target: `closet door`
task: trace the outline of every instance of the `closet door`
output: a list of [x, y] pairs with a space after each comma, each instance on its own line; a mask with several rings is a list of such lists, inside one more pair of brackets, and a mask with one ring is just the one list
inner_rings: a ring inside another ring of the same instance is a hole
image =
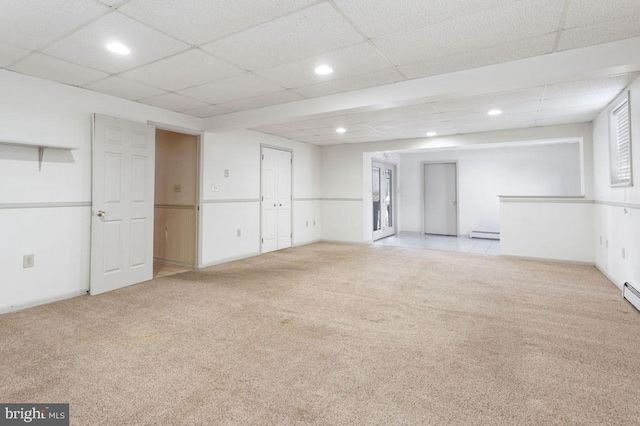
[[261, 228], [262, 232], [261, 243], [261, 252], [265, 253], [290, 247], [292, 243], [291, 220], [291, 196], [292, 152], [263, 147], [261, 160], [262, 164], [261, 186], [262, 190], [261, 199]]

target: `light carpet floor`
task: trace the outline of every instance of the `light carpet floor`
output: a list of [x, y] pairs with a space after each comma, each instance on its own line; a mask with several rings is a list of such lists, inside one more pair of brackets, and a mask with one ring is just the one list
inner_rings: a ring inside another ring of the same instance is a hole
[[357, 246], [322, 243], [287, 250], [156, 280], [95, 297], [81, 297], [0, 316], [0, 402], [69, 402], [73, 425], [181, 424], [198, 425], [229, 424], [550, 424], [638, 424], [640, 417], [640, 314], [622, 298], [617, 288], [592, 267], [507, 259], [493, 256], [391, 247]]

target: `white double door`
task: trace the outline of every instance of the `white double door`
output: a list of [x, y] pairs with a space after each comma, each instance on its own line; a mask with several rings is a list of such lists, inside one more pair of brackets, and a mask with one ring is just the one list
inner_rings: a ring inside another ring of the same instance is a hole
[[261, 250], [264, 253], [291, 247], [292, 243], [292, 218], [291, 214], [292, 206], [292, 152], [263, 147], [262, 151], [261, 202], [261, 227], [262, 231]]
[[395, 166], [382, 163], [373, 162], [372, 167], [372, 193], [373, 215], [373, 241], [384, 238], [395, 234], [395, 178]]
[[95, 114], [94, 119], [91, 240], [91, 259], [90, 292], [93, 295], [152, 279], [153, 275], [153, 232], [154, 210], [155, 142], [155, 127], [144, 124]]

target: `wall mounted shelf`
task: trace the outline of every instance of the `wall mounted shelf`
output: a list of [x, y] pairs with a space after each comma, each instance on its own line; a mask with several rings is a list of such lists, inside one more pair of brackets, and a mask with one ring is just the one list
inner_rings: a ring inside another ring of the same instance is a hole
[[39, 171], [41, 171], [43, 158], [45, 149], [66, 150], [74, 150], [79, 149], [79, 147], [66, 145], [55, 143], [46, 143], [18, 141], [4, 140], [0, 139], [0, 145], [6, 145], [23, 147], [38, 148], [38, 153]]

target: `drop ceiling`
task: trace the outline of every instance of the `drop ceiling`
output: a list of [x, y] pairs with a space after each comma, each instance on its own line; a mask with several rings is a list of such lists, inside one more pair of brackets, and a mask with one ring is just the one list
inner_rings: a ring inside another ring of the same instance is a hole
[[[202, 118], [232, 116], [249, 110], [276, 108], [286, 104], [298, 105], [339, 94], [385, 86], [398, 88], [397, 83], [574, 50], [640, 36], [640, 0], [298, 0], [127, 0], [3, 0], [0, 18], [0, 68], [112, 95]], [[247, 126], [259, 131], [317, 145], [423, 137], [429, 130], [441, 135], [591, 121], [637, 74], [640, 64], [634, 69], [612, 69], [605, 75], [590, 78], [567, 74], [562, 82], [551, 81], [512, 90], [497, 88], [478, 97], [462, 93], [443, 99], [378, 105], [366, 111], [346, 110], [323, 116], [281, 118], [267, 124]], [[130, 47], [131, 55], [119, 56], [106, 51], [104, 44], [116, 40]], [[312, 69], [324, 63], [332, 65], [333, 74], [317, 76]], [[497, 117], [486, 117], [487, 109], [498, 107], [505, 112]], [[334, 132], [337, 125], [348, 129], [342, 136]]]

